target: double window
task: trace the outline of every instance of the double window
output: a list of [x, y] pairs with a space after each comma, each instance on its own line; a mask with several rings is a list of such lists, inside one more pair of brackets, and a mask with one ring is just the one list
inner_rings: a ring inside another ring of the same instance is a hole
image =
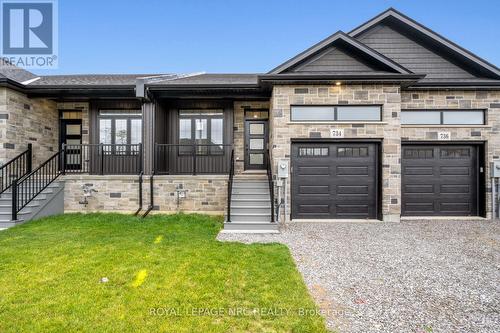
[[179, 145], [179, 155], [191, 155], [194, 148], [197, 155], [212, 155], [223, 154], [224, 150], [223, 144], [224, 122], [224, 114], [222, 109], [183, 109], [179, 111]]
[[369, 122], [382, 120], [382, 111], [381, 106], [375, 105], [349, 106], [345, 105], [339, 106], [316, 106], [302, 105], [300, 106], [296, 105], [291, 107], [291, 122], [314, 121], [339, 121], [343, 122], [356, 121], [364, 121]]
[[137, 154], [139, 150], [138, 144], [142, 142], [142, 114], [140, 110], [99, 110], [99, 143], [104, 144], [104, 149], [106, 153], [114, 153], [120, 155], [133, 154]]
[[485, 125], [485, 114], [483, 110], [405, 110], [401, 112], [401, 124], [404, 125]]

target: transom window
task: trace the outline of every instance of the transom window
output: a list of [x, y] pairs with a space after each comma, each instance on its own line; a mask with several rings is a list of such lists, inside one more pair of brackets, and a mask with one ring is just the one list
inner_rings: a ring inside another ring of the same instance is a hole
[[315, 148], [309, 147], [300, 147], [299, 150], [299, 156], [320, 157], [328, 156], [329, 154], [329, 148], [327, 147], [319, 147]]
[[401, 124], [406, 125], [485, 125], [485, 115], [484, 110], [406, 110], [401, 112]]
[[440, 154], [441, 158], [446, 159], [452, 159], [469, 158], [470, 156], [470, 149], [468, 148], [443, 148], [440, 150]]
[[432, 148], [407, 148], [403, 150], [404, 152], [404, 158], [409, 159], [432, 159], [434, 155], [434, 152]]
[[337, 150], [337, 157], [367, 157], [368, 155], [368, 147], [338, 147]]
[[291, 107], [291, 121], [301, 122], [302, 121], [342, 121], [346, 122], [353, 121], [382, 121], [382, 111], [381, 106], [374, 105], [342, 106], [316, 106], [302, 105], [300, 106], [296, 105]]
[[223, 146], [224, 120], [223, 109], [184, 109], [179, 111], [179, 144], [184, 145], [179, 147], [179, 154], [184, 155], [192, 154], [194, 148], [197, 155], [212, 155], [223, 154], [224, 150]]
[[107, 145], [118, 145], [116, 146], [104, 146], [105, 152], [124, 155], [127, 154], [137, 154], [139, 149], [136, 145], [142, 142], [142, 114], [141, 110], [99, 110], [99, 143]]

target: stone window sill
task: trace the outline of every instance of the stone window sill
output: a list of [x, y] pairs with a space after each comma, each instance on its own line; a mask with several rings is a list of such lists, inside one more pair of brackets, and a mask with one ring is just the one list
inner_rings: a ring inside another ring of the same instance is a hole
[[401, 125], [402, 128], [491, 128], [491, 125]]
[[375, 125], [386, 125], [389, 123], [385, 122], [374, 121], [372, 122], [366, 121], [352, 122], [348, 122], [330, 121], [326, 122], [310, 121], [304, 121], [298, 122], [300, 121], [296, 121], [292, 122], [289, 122], [286, 124], [291, 125], [319, 125], [317, 124], [324, 125], [350, 125], [354, 124]]

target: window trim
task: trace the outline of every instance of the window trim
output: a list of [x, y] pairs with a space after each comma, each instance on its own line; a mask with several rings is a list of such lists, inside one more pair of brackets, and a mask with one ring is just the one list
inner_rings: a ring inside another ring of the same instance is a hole
[[[487, 118], [487, 109], [483, 108], [476, 109], [401, 109], [401, 114], [404, 112], [440, 112], [440, 123], [420, 123], [418, 124], [404, 123], [401, 121], [401, 126], [472, 126], [470, 127], [479, 126], [484, 126], [488, 125]], [[476, 124], [458, 123], [452, 124], [444, 123], [444, 112], [483, 112], [483, 124]]]
[[[379, 123], [383, 121], [383, 104], [290, 104], [290, 122], [295, 123], [315, 123], [319, 122], [326, 123], [357, 123], [361, 122], [365, 123]], [[295, 107], [329, 107], [333, 108], [334, 116], [334, 120], [318, 120], [320, 119], [312, 120], [294, 120], [292, 114], [292, 109]], [[379, 107], [379, 119], [375, 120], [358, 119], [356, 120], [338, 120], [338, 109], [343, 107]]]

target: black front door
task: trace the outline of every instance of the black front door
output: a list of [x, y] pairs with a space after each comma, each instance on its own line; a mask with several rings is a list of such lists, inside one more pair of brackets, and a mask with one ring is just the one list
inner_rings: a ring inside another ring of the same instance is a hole
[[266, 153], [268, 140], [267, 141], [268, 124], [268, 120], [245, 120], [245, 170], [253, 170], [266, 169], [267, 161]]
[[82, 134], [82, 119], [61, 119], [60, 142], [61, 148], [64, 143], [66, 145], [65, 158], [65, 164], [67, 170], [79, 170], [81, 167], [81, 154]]

